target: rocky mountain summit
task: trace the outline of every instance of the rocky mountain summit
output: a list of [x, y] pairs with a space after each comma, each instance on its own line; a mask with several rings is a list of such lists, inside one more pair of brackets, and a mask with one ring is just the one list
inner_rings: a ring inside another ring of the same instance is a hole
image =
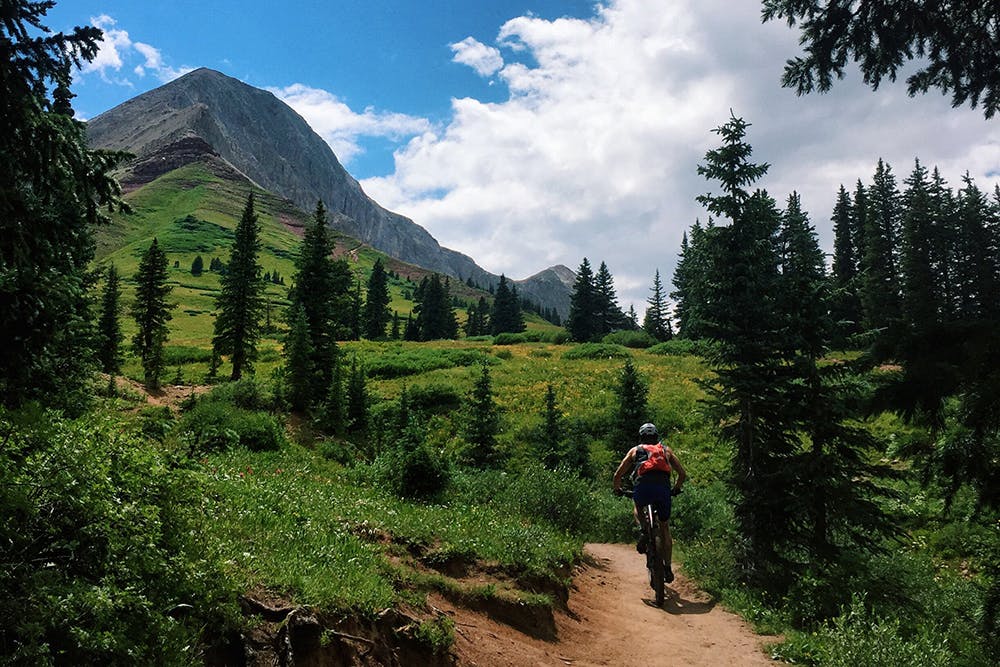
[[[272, 94], [210, 69], [201, 68], [130, 100], [87, 122], [89, 140], [93, 147], [127, 151], [137, 156], [121, 179], [125, 189], [134, 189], [183, 165], [208, 156], [226, 161], [237, 171], [261, 187], [287, 199], [308, 212], [321, 199], [331, 212], [331, 225], [389, 255], [415, 265], [485, 286], [497, 284], [499, 277], [479, 267], [471, 257], [441, 246], [427, 231], [408, 218], [385, 209], [366, 195], [358, 182], [343, 167], [330, 147], [297, 113]], [[524, 280], [514, 281], [520, 293], [547, 308], [554, 308], [565, 318], [574, 274], [564, 266], [555, 266]]]

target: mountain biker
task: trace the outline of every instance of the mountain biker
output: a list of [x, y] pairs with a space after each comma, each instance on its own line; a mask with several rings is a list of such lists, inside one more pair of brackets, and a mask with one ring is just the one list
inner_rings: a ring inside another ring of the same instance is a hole
[[[672, 495], [679, 493], [686, 477], [685, 470], [672, 450], [661, 443], [655, 424], [645, 423], [639, 428], [639, 444], [631, 448], [622, 460], [614, 475], [614, 492], [620, 494], [622, 479], [627, 472], [633, 469], [634, 488], [633, 493], [635, 521], [639, 523], [639, 508], [652, 504], [660, 521], [664, 548], [664, 560], [666, 567], [665, 580], [668, 584], [674, 580], [671, 563], [672, 543], [669, 526]], [[641, 533], [637, 547], [640, 554], [646, 551], [646, 533]], [[677, 478], [672, 488], [670, 482], [672, 469], [676, 471]]]

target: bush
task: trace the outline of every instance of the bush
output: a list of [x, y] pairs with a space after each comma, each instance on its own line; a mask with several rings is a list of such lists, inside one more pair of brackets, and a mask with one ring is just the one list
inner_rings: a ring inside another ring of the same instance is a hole
[[410, 387], [407, 394], [411, 409], [427, 413], [444, 413], [460, 408], [462, 404], [463, 397], [453, 385], [440, 382]]
[[372, 475], [382, 486], [400, 497], [413, 499], [428, 500], [436, 498], [447, 488], [451, 478], [451, 470], [447, 459], [423, 442], [410, 440], [413, 444], [403, 443], [379, 456], [372, 465]]
[[543, 342], [560, 345], [565, 344], [570, 341], [570, 334], [564, 329], [558, 329], [560, 330], [547, 331], [543, 332], [541, 338], [541, 342]]
[[710, 341], [704, 340], [673, 339], [652, 346], [648, 350], [651, 354], [677, 356], [693, 356], [708, 357], [714, 350], [716, 345]]
[[607, 334], [602, 340], [603, 343], [608, 344], [620, 345], [625, 347], [639, 349], [649, 348], [657, 343], [656, 339], [643, 330], [632, 331], [628, 330], [624, 330]]
[[[185, 665], [197, 662], [204, 627], [225, 631], [237, 617], [235, 594], [222, 571], [201, 550], [200, 537], [204, 532], [199, 478], [173, 462], [113, 416], [93, 415], [70, 423], [53, 414], [0, 413], [4, 446], [0, 450], [0, 543], [0, 638], [5, 664]], [[184, 602], [186, 614], [170, 616]]]
[[187, 413], [181, 419], [176, 430], [188, 444], [191, 454], [225, 450], [237, 446], [242, 446], [253, 451], [277, 450], [285, 443], [285, 434], [282, 426], [275, 417], [270, 414], [238, 408], [220, 401], [202, 399]]
[[214, 388], [203, 400], [227, 403], [246, 410], [270, 410], [275, 409], [277, 400], [274, 395], [263, 382], [258, 380], [254, 377], [246, 377], [236, 381], [223, 383]]
[[496, 363], [489, 356], [478, 350], [455, 350], [426, 348], [400, 348], [388, 349], [382, 354], [366, 362], [367, 375], [372, 378], [390, 379], [425, 373], [434, 370], [458, 367], [466, 367], [481, 363]]
[[582, 343], [571, 348], [564, 353], [562, 357], [565, 360], [592, 359], [598, 359], [629, 358], [631, 355], [624, 346], [600, 343]]
[[528, 336], [524, 333], [500, 333], [493, 337], [493, 344], [500, 346], [518, 344], [522, 344], [528, 342]]
[[164, 364], [167, 366], [178, 366], [183, 364], [196, 363], [208, 363], [211, 358], [211, 350], [205, 348], [189, 346], [177, 346], [169, 345], [164, 347], [163, 351], [164, 355]]

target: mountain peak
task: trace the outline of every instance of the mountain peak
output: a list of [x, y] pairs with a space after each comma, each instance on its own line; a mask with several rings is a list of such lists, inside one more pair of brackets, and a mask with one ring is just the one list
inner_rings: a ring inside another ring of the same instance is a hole
[[99, 115], [87, 123], [88, 138], [93, 147], [127, 151], [137, 156], [124, 180], [130, 188], [139, 187], [165, 173], [207, 155], [226, 162], [257, 185], [287, 199], [305, 211], [312, 211], [319, 199], [325, 203], [337, 228], [400, 260], [464, 280], [470, 278], [480, 284], [495, 284], [497, 277], [478, 266], [469, 256], [440, 246], [428, 232], [408, 218], [384, 209], [364, 193], [359, 183], [342, 167], [332, 149], [296, 112], [271, 93], [204, 66]]

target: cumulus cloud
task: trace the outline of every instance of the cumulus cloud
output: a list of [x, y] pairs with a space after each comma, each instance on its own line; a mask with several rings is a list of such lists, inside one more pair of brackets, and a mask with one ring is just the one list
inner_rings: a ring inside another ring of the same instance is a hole
[[762, 183], [781, 204], [792, 190], [799, 191], [828, 251], [832, 243], [829, 219], [838, 186], [870, 179], [879, 156], [891, 162], [901, 182], [918, 156], [956, 184], [966, 168], [991, 190], [988, 174], [1000, 170], [1000, 125], [986, 123], [977, 111], [950, 108], [947, 99], [929, 95], [910, 100], [900, 86], [885, 86], [875, 94], [855, 78], [838, 83], [830, 94], [798, 98], [778, 83], [785, 60], [797, 53], [797, 35], [781, 23], [760, 24], [758, 3], [732, 3], [727, 0], [609, 0], [590, 19], [517, 17], [500, 26], [492, 48], [471, 37], [451, 45], [456, 59], [486, 76], [496, 75], [510, 92], [505, 100], [491, 103], [469, 98], [452, 100], [452, 117], [444, 127], [417, 134], [396, 152], [394, 173], [361, 182], [379, 203], [409, 216], [428, 229], [443, 245], [465, 252], [492, 271], [520, 278], [557, 262], [576, 267], [585, 255], [595, 264], [607, 261], [624, 304], [635, 303], [640, 313], [657, 267], [669, 284], [682, 234], [698, 218], [707, 219], [694, 198], [714, 187], [695, 172], [706, 151], [719, 143], [712, 131], [733, 113], [752, 123], [748, 134], [755, 160], [773, 165]]
[[352, 110], [346, 103], [327, 91], [300, 84], [285, 87], [268, 89], [302, 116], [317, 133], [326, 140], [342, 163], [347, 164], [363, 150], [359, 142], [362, 137], [383, 137], [398, 141], [430, 130], [430, 123], [425, 119], [394, 112], [379, 112], [370, 107], [359, 113]]
[[80, 71], [83, 74], [97, 73], [104, 81], [132, 87], [133, 83], [128, 77], [121, 74], [123, 68], [129, 66], [133, 74], [141, 78], [149, 73], [162, 83], [168, 82], [188, 72], [193, 71], [191, 67], [174, 68], [166, 65], [159, 49], [146, 43], [133, 41], [128, 32], [117, 27], [117, 21], [108, 15], [102, 15], [91, 19], [91, 24], [103, 30], [103, 38], [99, 45], [97, 55], [91, 62], [83, 64]]
[[470, 36], [459, 42], [451, 44], [450, 47], [454, 53], [453, 62], [467, 65], [473, 68], [480, 76], [487, 77], [491, 76], [503, 67], [504, 61], [498, 49], [484, 44]]

